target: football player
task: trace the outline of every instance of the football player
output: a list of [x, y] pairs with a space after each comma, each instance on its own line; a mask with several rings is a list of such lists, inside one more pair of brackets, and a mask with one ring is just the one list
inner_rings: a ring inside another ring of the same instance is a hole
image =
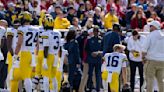
[[7, 29], [7, 43], [8, 53], [7, 58], [8, 70], [8, 74], [9, 72], [7, 79], [7, 86], [8, 88], [6, 89], [10, 89], [10, 79], [9, 81], [10, 72], [12, 65], [12, 57], [14, 53], [16, 46], [18, 36], [17, 32], [17, 28], [21, 25], [20, 24], [19, 20], [15, 20], [14, 23], [14, 27], [8, 28]]
[[[12, 67], [14, 68], [13, 72], [10, 77], [11, 81], [11, 92], [18, 92], [18, 81], [23, 79], [26, 92], [32, 92], [32, 86], [31, 75], [32, 71], [35, 71], [35, 65], [36, 67], [35, 59], [35, 55], [34, 53], [36, 48], [36, 44], [38, 41], [38, 33], [39, 29], [36, 27], [30, 25], [30, 23], [32, 20], [32, 16], [29, 12], [25, 11], [26, 12], [22, 12], [19, 16], [20, 21], [21, 19], [21, 25], [23, 25], [18, 28], [18, 39], [15, 51], [14, 52], [13, 59], [13, 63]], [[18, 53], [20, 53], [20, 57], [19, 58]]]
[[54, 26], [53, 18], [49, 16], [50, 17], [44, 17], [46, 18], [43, 24], [44, 28], [47, 31], [43, 32], [42, 38], [43, 38], [44, 53], [43, 68], [42, 72], [43, 78], [43, 84], [44, 92], [48, 92], [49, 91], [49, 87], [50, 85], [50, 90], [53, 91], [58, 88], [54, 88], [57, 87], [53, 85], [57, 85], [57, 82], [55, 76], [57, 68], [58, 54], [58, 53], [60, 46], [60, 42], [61, 36], [60, 32], [56, 31], [53, 31], [53, 24]]
[[[42, 34], [45, 30], [43, 25], [41, 25], [40, 27], [39, 25], [39, 30], [40, 28], [39, 33], [39, 47], [38, 56], [36, 57], [37, 59], [36, 67], [35, 76], [32, 80], [33, 84], [33, 89], [36, 89], [39, 83], [40, 87], [40, 90], [43, 90], [42, 85], [42, 80], [43, 82], [42, 78], [43, 80], [42, 76], [41, 71], [42, 73], [42, 65], [44, 57], [44, 53], [43, 49], [44, 49], [43, 45], [43, 41]], [[41, 19], [42, 23], [43, 24], [44, 24], [44, 20], [45, 22], [47, 18], [45, 17], [51, 17], [51, 15], [49, 14], [44, 14], [47, 12], [42, 12], [41, 16], [42, 14], [42, 21]]]
[[126, 55], [122, 53], [124, 51], [125, 47], [125, 46], [118, 44], [116, 44], [116, 46], [115, 44], [113, 48], [114, 52], [112, 53], [106, 53], [104, 57], [105, 62], [102, 64], [105, 64], [106, 70], [107, 71], [103, 71], [102, 75], [105, 75], [106, 75], [105, 79], [104, 76], [102, 77], [110, 84], [110, 88], [111, 92], [119, 92], [119, 78], [121, 70], [122, 70], [123, 83], [125, 86], [126, 82], [126, 63], [127, 59]]

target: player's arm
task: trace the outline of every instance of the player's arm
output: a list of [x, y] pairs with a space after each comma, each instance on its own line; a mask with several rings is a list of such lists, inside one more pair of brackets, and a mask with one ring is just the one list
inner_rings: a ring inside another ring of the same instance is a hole
[[126, 67], [122, 67], [122, 72], [123, 84], [126, 84], [127, 82], [127, 72]]
[[7, 32], [7, 46], [8, 50], [11, 54], [13, 56], [14, 52], [13, 54], [12, 44], [13, 34], [8, 33], [10, 34], [8, 34]]
[[49, 48], [50, 47], [46, 46], [44, 48], [44, 58], [47, 58], [48, 56], [48, 52]]
[[125, 57], [122, 62], [123, 62], [122, 67], [122, 72], [123, 84], [126, 84], [127, 82], [127, 70], [126, 66], [128, 59]]
[[15, 55], [19, 55], [18, 54], [20, 51], [23, 41], [23, 33], [22, 32], [18, 32], [18, 40], [15, 51]]

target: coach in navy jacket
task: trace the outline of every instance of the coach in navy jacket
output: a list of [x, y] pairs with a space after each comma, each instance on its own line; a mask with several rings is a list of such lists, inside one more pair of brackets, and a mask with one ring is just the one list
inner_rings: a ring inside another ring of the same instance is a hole
[[88, 85], [91, 90], [92, 88], [92, 79], [93, 71], [95, 68], [96, 82], [96, 91], [99, 92], [100, 90], [100, 86], [101, 82], [100, 84], [101, 78], [101, 61], [102, 57], [101, 56], [102, 44], [101, 40], [102, 41], [101, 37], [98, 36], [99, 27], [98, 26], [93, 28], [93, 32], [94, 36], [88, 39], [86, 46], [86, 49], [85, 47], [87, 54], [87, 61], [89, 65], [89, 71], [88, 75], [89, 73]]

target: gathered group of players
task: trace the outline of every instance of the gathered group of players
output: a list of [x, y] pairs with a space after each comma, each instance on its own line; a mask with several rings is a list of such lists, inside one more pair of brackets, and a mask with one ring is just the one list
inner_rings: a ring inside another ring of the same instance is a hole
[[[61, 33], [58, 31], [53, 31], [53, 19], [49, 14], [45, 14], [45, 16], [43, 20], [42, 19], [43, 26], [33, 26], [29, 24], [32, 20], [32, 16], [29, 12], [25, 11], [27, 12], [22, 12], [19, 16], [18, 20], [15, 21], [14, 26], [13, 28], [7, 28], [7, 32], [3, 27], [0, 28], [1, 30], [1, 35], [2, 33], [1, 39], [3, 35], [6, 35], [7, 39], [8, 51], [9, 51], [7, 56], [8, 70], [7, 85], [7, 89], [11, 92], [18, 92], [19, 86], [20, 88], [19, 84], [23, 81], [26, 92], [33, 92], [31, 91], [36, 89], [40, 81], [42, 85], [40, 85], [41, 91], [45, 92], [49, 92], [49, 90], [52, 92], [58, 92], [58, 91], [60, 87], [60, 83], [62, 76], [62, 70], [63, 62], [57, 62], [60, 61], [64, 61], [64, 57], [67, 52], [64, 50], [60, 50], [61, 44]], [[61, 58], [58, 58], [59, 50], [62, 52]], [[3, 59], [3, 55], [1, 53], [1, 60]]]

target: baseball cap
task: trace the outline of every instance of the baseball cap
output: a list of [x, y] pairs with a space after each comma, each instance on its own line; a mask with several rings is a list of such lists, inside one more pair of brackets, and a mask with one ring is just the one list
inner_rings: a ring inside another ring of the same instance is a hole
[[149, 23], [148, 24], [148, 25], [156, 27], [158, 29], [162, 28], [161, 27], [161, 25], [159, 21], [153, 20], [155, 21], [153, 21]]

